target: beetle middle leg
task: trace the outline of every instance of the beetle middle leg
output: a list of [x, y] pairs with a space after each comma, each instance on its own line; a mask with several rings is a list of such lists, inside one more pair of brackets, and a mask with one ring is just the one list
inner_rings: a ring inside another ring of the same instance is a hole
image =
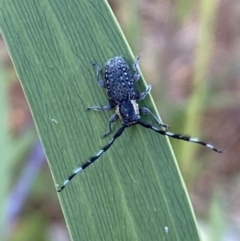
[[140, 94], [138, 98], [137, 99], [137, 100], [141, 100], [145, 98], [150, 92], [152, 87], [152, 85], [148, 85], [145, 91], [141, 93]]
[[144, 114], [151, 115], [153, 119], [154, 119], [157, 124], [165, 128], [166, 128], [170, 127], [166, 124], [160, 122], [159, 120], [148, 108], [144, 107], [140, 107], [139, 109], [140, 113]]

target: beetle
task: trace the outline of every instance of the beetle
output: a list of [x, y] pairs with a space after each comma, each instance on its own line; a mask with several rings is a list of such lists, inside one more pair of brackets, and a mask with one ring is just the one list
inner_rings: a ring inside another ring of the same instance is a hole
[[104, 133], [103, 138], [108, 136], [112, 131], [112, 123], [119, 119], [122, 121], [122, 125], [113, 136], [109, 142], [93, 156], [88, 159], [88, 161], [81, 166], [74, 170], [74, 172], [64, 181], [62, 186], [56, 191], [61, 192], [65, 187], [74, 177], [96, 161], [101, 155], [109, 149], [118, 137], [120, 137], [126, 128], [138, 124], [146, 128], [148, 128], [162, 135], [177, 139], [191, 142], [199, 144], [211, 149], [216, 152], [223, 153], [212, 145], [213, 144], [206, 143], [198, 139], [186, 135], [173, 133], [168, 131], [159, 129], [152, 125], [146, 122], [141, 120], [141, 114], [145, 114], [150, 115], [157, 124], [163, 128], [168, 128], [168, 125], [161, 123], [157, 117], [146, 107], [139, 107], [137, 101], [142, 100], [149, 94], [152, 87], [151, 84], [147, 86], [145, 91], [141, 93], [137, 89], [135, 84], [140, 78], [140, 74], [138, 68], [139, 57], [136, 58], [133, 64], [133, 69], [135, 73], [133, 75], [129, 66], [122, 56], [117, 56], [108, 60], [105, 65], [104, 80], [101, 79], [102, 68], [97, 63], [92, 63], [96, 70], [97, 80], [99, 86], [107, 89], [109, 104], [102, 107], [96, 105], [91, 107], [88, 107], [87, 110], [104, 111], [116, 108], [116, 113], [111, 116], [109, 120], [108, 130]]

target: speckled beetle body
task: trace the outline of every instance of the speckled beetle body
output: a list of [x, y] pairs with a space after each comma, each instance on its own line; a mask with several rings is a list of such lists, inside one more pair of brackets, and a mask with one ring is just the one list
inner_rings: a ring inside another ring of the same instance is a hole
[[[105, 76], [104, 87], [107, 88], [108, 95], [109, 99], [109, 104], [113, 107], [114, 107], [121, 103], [125, 101], [139, 99], [139, 92], [136, 87], [135, 83], [139, 78], [140, 76], [138, 72], [136, 67], [134, 68], [136, 72], [137, 71], [135, 75], [132, 74], [129, 67], [126, 62], [122, 57], [118, 56], [109, 60], [108, 60], [105, 66]], [[138, 59], [135, 60], [134, 66], [136, 66], [137, 62], [136, 62]]]
[[108, 60], [105, 65], [104, 80], [100, 79], [101, 72], [101, 68], [98, 64], [94, 63], [97, 73], [97, 79], [99, 86], [107, 89], [109, 104], [103, 107], [95, 106], [87, 108], [87, 110], [110, 110], [116, 107], [116, 113], [110, 118], [109, 123], [109, 128], [103, 137], [108, 136], [112, 131], [111, 124], [119, 118], [122, 120], [122, 124], [126, 127], [136, 124], [140, 117], [140, 113], [150, 114], [156, 122], [158, 124], [167, 127], [165, 124], [161, 124], [157, 117], [153, 115], [151, 111], [145, 107], [139, 108], [137, 100], [141, 100], [145, 98], [149, 93], [152, 86], [148, 85], [145, 91], [140, 94], [138, 90], [134, 84], [139, 80], [140, 76], [138, 69], [138, 63], [139, 57], [136, 58], [133, 64], [133, 69], [135, 72], [133, 75], [125, 60], [121, 56], [117, 56]]
[[[107, 92], [109, 100], [109, 107], [113, 108], [117, 107], [116, 114], [121, 119], [123, 123], [127, 125], [131, 123], [132, 124], [140, 118], [139, 113], [139, 108], [136, 100], [140, 98], [140, 94], [135, 85], [135, 83], [139, 78], [140, 76], [136, 66], [137, 66], [138, 57], [134, 63], [134, 70], [137, 72], [133, 76], [130, 69], [125, 60], [122, 57], [118, 56], [108, 60], [105, 66], [105, 79], [103, 87], [107, 89]], [[146, 91], [149, 92], [151, 87], [149, 86]]]

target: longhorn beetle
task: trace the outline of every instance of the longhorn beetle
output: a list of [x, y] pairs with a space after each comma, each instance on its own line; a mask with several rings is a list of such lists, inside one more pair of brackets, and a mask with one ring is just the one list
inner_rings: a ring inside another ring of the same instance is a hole
[[180, 134], [176, 134], [165, 130], [161, 130], [150, 124], [141, 120], [140, 114], [145, 114], [150, 115], [157, 124], [166, 129], [168, 125], [161, 123], [157, 117], [146, 107], [139, 107], [137, 101], [145, 98], [149, 93], [152, 86], [148, 85], [145, 91], [140, 94], [134, 84], [139, 80], [140, 76], [138, 68], [138, 63], [139, 57], [136, 58], [133, 64], [134, 75], [132, 74], [128, 65], [122, 56], [117, 56], [108, 60], [105, 65], [105, 76], [103, 81], [100, 76], [102, 69], [98, 64], [94, 63], [92, 65], [96, 68], [97, 80], [99, 86], [107, 89], [109, 104], [102, 107], [96, 106], [88, 107], [87, 110], [93, 110], [97, 111], [106, 110], [110, 110], [116, 107], [116, 113], [110, 117], [107, 131], [103, 136], [103, 138], [108, 136], [112, 131], [112, 123], [121, 118], [122, 123], [122, 127], [118, 129], [111, 140], [103, 148], [98, 151], [95, 156], [90, 157], [88, 161], [81, 166], [74, 170], [72, 174], [64, 181], [62, 186], [56, 191], [61, 192], [70, 181], [79, 173], [80, 173], [90, 165], [96, 161], [101, 155], [109, 149], [117, 138], [120, 137], [126, 128], [138, 124], [146, 128], [148, 128], [162, 135], [168, 136], [173, 138], [191, 142], [199, 144], [211, 149], [216, 152], [221, 153], [223, 152], [217, 149], [212, 145], [204, 142], [192, 137]]

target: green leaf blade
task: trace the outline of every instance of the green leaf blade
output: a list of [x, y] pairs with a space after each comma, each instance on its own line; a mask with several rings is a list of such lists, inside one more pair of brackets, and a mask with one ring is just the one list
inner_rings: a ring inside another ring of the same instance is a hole
[[[91, 156], [98, 152], [109, 140], [100, 138], [106, 130], [108, 120], [113, 112], [85, 112], [86, 107], [96, 104], [103, 105], [107, 103], [107, 95], [97, 84], [95, 71], [90, 62], [95, 61], [103, 66], [106, 60], [117, 55], [122, 55], [130, 65], [133, 59], [123, 36], [108, 7], [104, 1], [34, 1], [5, 1], [1, 13], [2, 30], [7, 44], [33, 114], [36, 125], [45, 150], [54, 180], [60, 185], [65, 178], [78, 166], [82, 165]], [[59, 196], [60, 200], [72, 240], [195, 240], [199, 240], [195, 223], [188, 197], [177, 166], [168, 143], [167, 138], [140, 127], [136, 126], [127, 129], [108, 151], [97, 161], [73, 180]], [[148, 97], [139, 103], [154, 110], [152, 99]], [[142, 90], [146, 87], [141, 80], [137, 87]], [[114, 131], [120, 126], [119, 122], [114, 125]]]

